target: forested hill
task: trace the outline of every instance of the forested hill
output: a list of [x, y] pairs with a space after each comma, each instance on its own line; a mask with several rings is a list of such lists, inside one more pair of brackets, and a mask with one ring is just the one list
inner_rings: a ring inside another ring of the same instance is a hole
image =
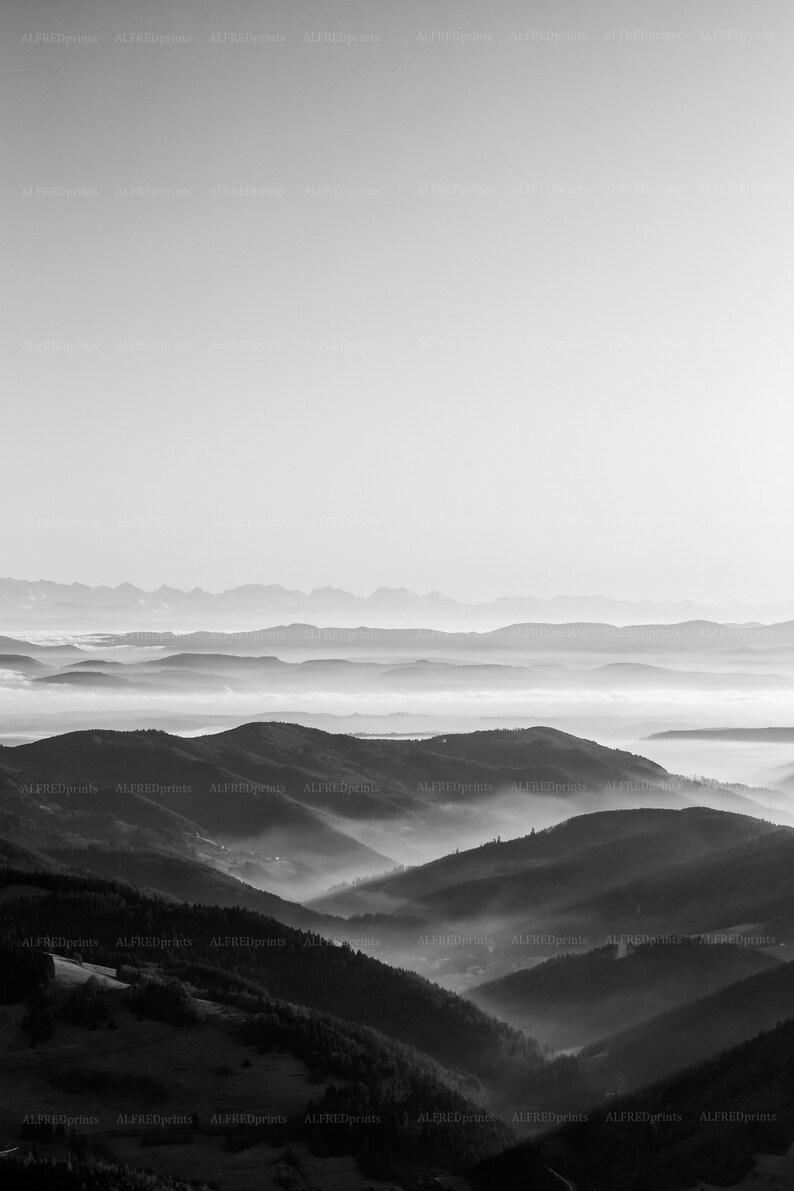
[[41, 895], [0, 905], [0, 932], [13, 939], [42, 939], [46, 947], [46, 939], [73, 939], [80, 923], [77, 949], [86, 961], [108, 965], [157, 963], [164, 971], [199, 984], [225, 986], [230, 975], [265, 988], [270, 995], [373, 1027], [428, 1054], [444, 1066], [471, 1073], [487, 1083], [542, 1065], [538, 1044], [462, 998], [412, 973], [391, 967], [346, 945], [336, 945], [313, 933], [300, 931], [242, 908], [183, 904], [145, 895], [121, 883], [50, 873], [33, 874], [8, 868], [0, 872], [0, 889], [21, 884], [41, 890]]
[[[589, 1115], [586, 1121], [564, 1126], [556, 1138], [547, 1138], [541, 1150], [554, 1156], [553, 1165], [580, 1191], [678, 1191], [707, 1183], [730, 1187], [752, 1171], [755, 1153], [784, 1154], [794, 1139], [794, 1019], [790, 1019], [704, 1064], [685, 1071], [632, 1097], [612, 1101], [609, 1106]], [[534, 1147], [520, 1147], [479, 1164], [475, 1174], [503, 1191], [527, 1191], [536, 1154]]]

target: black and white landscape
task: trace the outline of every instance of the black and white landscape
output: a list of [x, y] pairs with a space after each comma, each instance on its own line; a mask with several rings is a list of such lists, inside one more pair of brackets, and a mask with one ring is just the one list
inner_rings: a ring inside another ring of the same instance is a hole
[[792, 487], [791, 9], [773, 0], [536, 0], [267, 0], [7, 0], [0, 47], [7, 86], [4, 398], [0, 443], [0, 1185], [15, 1191], [772, 1191], [794, 1186], [794, 593]]

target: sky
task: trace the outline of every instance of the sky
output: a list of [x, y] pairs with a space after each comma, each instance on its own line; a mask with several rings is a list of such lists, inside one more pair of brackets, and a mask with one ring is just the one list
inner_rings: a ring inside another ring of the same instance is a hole
[[480, 2], [352, 0], [269, 2], [6, 0], [3, 14], [5, 273], [0, 574], [31, 579], [212, 589], [270, 581], [305, 590], [331, 583], [363, 595], [383, 584], [477, 600], [512, 594], [602, 594], [631, 599], [784, 600], [794, 591], [792, 478], [791, 118], [793, 8], [780, 0]]

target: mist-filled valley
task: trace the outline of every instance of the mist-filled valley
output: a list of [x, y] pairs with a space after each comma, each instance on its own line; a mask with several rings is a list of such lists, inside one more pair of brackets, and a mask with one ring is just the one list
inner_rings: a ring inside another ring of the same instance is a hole
[[[115, 1181], [140, 1163], [135, 1131], [109, 1121], [100, 1100], [141, 1108], [188, 1102], [188, 1125], [161, 1125], [142, 1136], [157, 1178], [186, 1178], [201, 1167], [221, 1190], [247, 1187], [239, 1154], [273, 1187], [540, 1188], [683, 1190], [693, 1178], [735, 1181], [794, 1142], [790, 1076], [769, 1066], [778, 1037], [785, 1048], [794, 979], [794, 730], [788, 723], [794, 679], [794, 625], [728, 625], [694, 622], [670, 625], [520, 624], [483, 632], [285, 625], [247, 632], [6, 634], [0, 642], [0, 920], [11, 977], [5, 995], [5, 1051], [29, 1098], [90, 1122], [62, 1144], [55, 1124], [19, 1127], [11, 1100], [0, 1101], [0, 1122], [18, 1178], [39, 1176], [31, 1138], [82, 1165], [101, 1152]], [[685, 1079], [706, 1085], [719, 1113], [746, 1113], [747, 1126], [658, 1107], [688, 1100]], [[111, 1020], [125, 1049], [108, 1060], [95, 1040]], [[619, 1158], [626, 1145], [636, 1148], [636, 1171]], [[665, 1121], [678, 1114], [678, 1131], [668, 1138]]]
[[785, 789], [794, 760], [788, 739], [761, 734], [705, 736], [714, 729], [763, 729], [786, 725], [794, 686], [794, 622], [766, 625], [695, 621], [673, 625], [517, 624], [486, 632], [433, 629], [324, 628], [299, 623], [239, 632], [205, 631], [182, 634], [151, 632], [9, 636], [0, 639], [0, 705], [4, 743], [21, 743], [62, 729], [155, 727], [186, 736], [212, 732], [255, 720], [284, 720], [348, 734], [411, 736], [543, 724], [648, 756], [675, 774], [703, 774], [721, 781]]

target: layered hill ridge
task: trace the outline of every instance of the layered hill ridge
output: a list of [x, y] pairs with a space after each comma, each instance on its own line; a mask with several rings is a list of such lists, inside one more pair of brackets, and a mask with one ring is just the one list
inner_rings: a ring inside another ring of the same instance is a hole
[[531, 1021], [534, 1033], [542, 1042], [555, 1047], [576, 1047], [641, 1022], [735, 982], [778, 966], [775, 956], [750, 947], [686, 937], [636, 945], [614, 943], [579, 954], [567, 954], [470, 989], [467, 995], [477, 1004], [519, 1028], [525, 1029]]
[[[306, 1159], [351, 1154], [368, 1177], [428, 1182], [441, 1166], [458, 1170], [514, 1141], [512, 1129], [481, 1106], [499, 1069], [526, 1079], [544, 1065], [533, 1042], [430, 983], [262, 916], [239, 909], [187, 905], [150, 897], [119, 883], [58, 874], [3, 870], [0, 874], [0, 943], [4, 1065], [14, 1082], [0, 1094], [0, 1150], [4, 1161], [40, 1141], [48, 1155], [68, 1155], [83, 1178], [49, 1183], [42, 1168], [14, 1186], [126, 1187], [119, 1171], [106, 1183], [73, 1159], [92, 1151], [146, 1166], [149, 1174], [129, 1186], [155, 1187], [152, 1169], [170, 1171], [174, 1158], [195, 1187], [208, 1170], [224, 1184], [238, 1173], [234, 1156], [247, 1151], [259, 1185], [330, 1188], [369, 1186], [354, 1166], [343, 1173]], [[551, 1189], [555, 1181], [538, 1158], [533, 1167], [538, 1188]], [[81, 929], [80, 956], [67, 956], [77, 922]], [[53, 952], [26, 949], [25, 939]], [[63, 1119], [78, 1129], [55, 1128]]]
[[502, 1062], [532, 1071], [543, 1065], [538, 1044], [462, 998], [413, 973], [396, 969], [345, 944], [336, 945], [315, 934], [298, 929], [238, 906], [191, 905], [144, 894], [128, 885], [66, 873], [39, 873], [4, 868], [0, 874], [0, 888], [37, 887], [42, 894], [0, 902], [0, 929], [11, 939], [70, 939], [79, 923], [82, 937], [93, 941], [78, 948], [84, 960], [100, 964], [155, 962], [172, 973], [197, 981], [199, 975], [220, 987], [246, 979], [267, 988], [270, 995], [376, 1028], [436, 1058], [444, 1066], [492, 1083]]
[[755, 965], [759, 970], [724, 984], [707, 995], [696, 996], [676, 1006], [589, 1043], [581, 1053], [584, 1061], [597, 1061], [608, 1074], [608, 1080], [613, 1086], [632, 1089], [648, 1085], [678, 1070], [709, 1059], [794, 1015], [794, 965], [789, 948], [785, 950], [786, 962], [777, 962], [764, 969], [755, 958], [747, 960], [747, 969]]
[[[252, 723], [210, 735], [180, 738], [158, 730], [121, 732], [108, 729], [74, 732], [12, 747], [0, 747], [0, 772], [15, 815], [22, 815], [35, 834], [52, 828], [53, 819], [41, 811], [57, 806], [75, 835], [70, 845], [83, 841], [119, 844], [121, 835], [111, 830], [115, 821], [142, 831], [137, 844], [151, 850], [159, 833], [175, 841], [222, 851], [230, 846], [247, 852], [245, 863], [261, 866], [259, 885], [298, 900], [339, 880], [429, 858], [443, 839], [445, 847], [463, 847], [497, 835], [512, 837], [581, 812], [636, 806], [687, 808], [697, 803], [759, 813], [764, 809], [731, 787], [674, 777], [652, 761], [547, 727], [454, 734], [422, 740], [366, 739], [273, 721]], [[38, 801], [23, 791], [39, 791]]]
[[[794, 1133], [794, 1019], [789, 1018], [705, 1062], [693, 1062], [687, 1069], [631, 1095], [612, 1099], [607, 1106], [587, 1114], [584, 1120], [551, 1128], [540, 1149], [552, 1159], [559, 1178], [570, 1187], [594, 1188], [598, 1191], [680, 1191], [681, 1187], [734, 1186], [757, 1169], [758, 1177], [748, 1184], [781, 1188], [791, 1183]], [[471, 1173], [474, 1183], [507, 1191], [523, 1191], [531, 1182], [537, 1150], [533, 1145], [510, 1150], [477, 1165]]]
[[[794, 686], [790, 657], [771, 651], [748, 656], [724, 650], [711, 657], [707, 649], [690, 658], [663, 654], [644, 658], [645, 646], [639, 645], [640, 659], [605, 660], [628, 652], [612, 637], [596, 638], [590, 625], [590, 641], [578, 642], [578, 652], [568, 655], [563, 647], [524, 645], [521, 625], [514, 628], [515, 638], [494, 633], [462, 646], [457, 635], [435, 634], [432, 644], [407, 633], [364, 630], [358, 642], [354, 631], [339, 630], [346, 638], [342, 644], [317, 629], [292, 626], [269, 633], [280, 638], [280, 656], [247, 652], [234, 636], [227, 643], [227, 652], [217, 652], [218, 640], [170, 639], [159, 645], [124, 637], [90, 642], [91, 657], [75, 661], [73, 653], [25, 642], [13, 643], [28, 652], [7, 653], [0, 663], [6, 681], [26, 682], [28, 691], [51, 685], [128, 693], [160, 691], [173, 696], [190, 691], [265, 695], [275, 693], [299, 695], [308, 691], [364, 695], [457, 692], [481, 689], [500, 693], [507, 700], [521, 692], [542, 691], [559, 699], [573, 690], [600, 692], [626, 691], [637, 697], [655, 692], [764, 691], [771, 694]], [[99, 653], [138, 648], [156, 656], [129, 657], [123, 663]], [[166, 655], [159, 650], [172, 644], [190, 646]]]
[[[776, 952], [781, 944], [794, 945], [794, 831], [758, 819], [702, 808], [682, 810], [644, 809], [587, 814], [517, 840], [491, 843], [420, 866], [334, 890], [310, 904], [316, 909], [345, 916], [379, 912], [396, 920], [408, 917], [422, 943], [425, 968], [467, 990], [565, 952], [586, 952], [615, 943], [630, 946], [676, 937], [707, 935], [715, 942], [732, 942]], [[560, 1044], [563, 1037], [553, 1032], [549, 1035]]]
[[[358, 883], [354, 888], [333, 891], [319, 901], [336, 906], [339, 912], [361, 912], [363, 907], [443, 910], [449, 920], [485, 917], [492, 901], [519, 912], [531, 890], [537, 894], [536, 905], [546, 905], [550, 895], [559, 906], [574, 906], [586, 895], [596, 905], [599, 894], [614, 887], [621, 889], [630, 881], [651, 882], [657, 873], [661, 882], [668, 872], [713, 857], [715, 864], [730, 864], [757, 840], [786, 850], [794, 845], [794, 830], [748, 816], [698, 806], [679, 810], [648, 807], [616, 811], [598, 811], [574, 817], [549, 828], [514, 840], [496, 841], [440, 858], [427, 864]], [[631, 901], [633, 891], [628, 887], [624, 900]], [[680, 878], [678, 870], [670, 881]]]

